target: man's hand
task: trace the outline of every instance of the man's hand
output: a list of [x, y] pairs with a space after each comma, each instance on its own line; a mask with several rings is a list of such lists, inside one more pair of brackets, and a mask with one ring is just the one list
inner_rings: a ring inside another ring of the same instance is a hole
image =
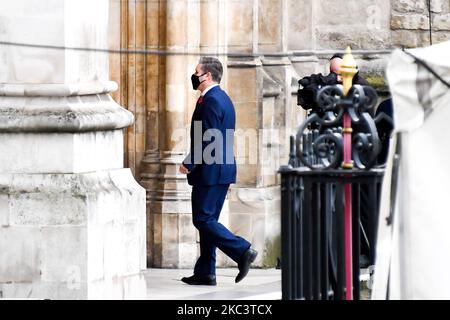
[[179, 170], [180, 173], [183, 174], [188, 174], [189, 172], [187, 168], [182, 164], [181, 163]]

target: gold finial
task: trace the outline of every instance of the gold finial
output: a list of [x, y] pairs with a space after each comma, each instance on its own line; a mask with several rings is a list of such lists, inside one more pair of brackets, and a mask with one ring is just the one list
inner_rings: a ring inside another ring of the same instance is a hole
[[351, 89], [354, 75], [357, 73], [356, 62], [352, 54], [351, 49], [349, 46], [346, 49], [341, 67], [339, 71], [339, 73], [342, 77], [343, 84], [344, 90], [344, 95], [346, 96], [350, 90]]

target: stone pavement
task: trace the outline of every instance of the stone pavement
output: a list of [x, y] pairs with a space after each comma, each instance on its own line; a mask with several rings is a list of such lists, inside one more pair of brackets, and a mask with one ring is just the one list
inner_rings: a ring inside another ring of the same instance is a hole
[[[147, 291], [147, 299], [152, 300], [281, 300], [281, 270], [273, 269], [251, 269], [246, 278], [236, 285], [234, 282], [235, 277], [238, 272], [238, 268], [223, 268], [217, 270], [217, 286], [191, 286], [183, 283], [180, 279], [185, 276], [189, 276], [193, 273], [191, 269], [148, 269], [142, 273], [146, 281]], [[369, 269], [361, 269], [361, 300], [370, 300], [370, 291], [368, 287], [370, 280]]]
[[228, 268], [226, 269], [217, 269], [217, 286], [191, 286], [183, 283], [180, 279], [185, 276], [189, 276], [193, 273], [191, 269], [147, 269], [144, 274], [147, 285], [147, 299], [152, 300], [239, 300], [281, 300], [281, 270], [273, 269], [251, 269], [246, 278], [236, 285], [233, 281], [238, 272], [238, 268]]

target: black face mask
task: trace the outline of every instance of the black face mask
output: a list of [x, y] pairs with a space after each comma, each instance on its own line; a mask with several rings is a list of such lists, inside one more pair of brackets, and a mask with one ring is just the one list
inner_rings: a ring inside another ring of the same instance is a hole
[[199, 86], [202, 82], [207, 81], [205, 80], [204, 80], [200, 82], [199, 78], [204, 75], [208, 73], [204, 73], [204, 74], [197, 76], [194, 74], [192, 74], [191, 79], [192, 85], [194, 90], [197, 90]]

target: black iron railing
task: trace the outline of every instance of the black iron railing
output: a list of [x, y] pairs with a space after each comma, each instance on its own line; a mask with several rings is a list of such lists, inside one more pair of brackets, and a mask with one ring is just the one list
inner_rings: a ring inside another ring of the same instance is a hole
[[[377, 156], [382, 148], [377, 129], [377, 121], [386, 120], [386, 115], [381, 115], [374, 119], [374, 108], [377, 101], [377, 94], [371, 87], [353, 86], [348, 95], [344, 97], [342, 86], [330, 86], [322, 89], [317, 96], [318, 112], [314, 112], [300, 127], [296, 137], [291, 136], [289, 164], [280, 168], [282, 197], [282, 299], [360, 299], [360, 264], [361, 244], [369, 248], [369, 261], [373, 266], [375, 259], [375, 247], [381, 184], [384, 171], [377, 163]], [[341, 169], [344, 158], [344, 133], [352, 132], [352, 152], [353, 168]], [[349, 208], [351, 212], [351, 229], [344, 227], [344, 217]], [[344, 114], [350, 117], [353, 130], [345, 129], [343, 123]], [[351, 244], [345, 241], [351, 238]], [[350, 289], [353, 295], [347, 294]]]
[[[383, 169], [374, 169], [362, 172], [354, 170], [330, 170], [325, 173], [311, 170], [304, 167], [295, 168], [289, 167], [284, 167], [279, 170], [281, 174], [282, 206], [282, 287], [283, 299], [343, 299], [345, 290], [344, 241], [344, 228], [343, 224], [344, 210], [344, 184], [350, 182], [352, 186], [352, 212], [353, 292], [354, 299], [359, 299], [360, 295], [359, 281], [360, 275], [360, 241], [362, 237], [361, 232], [365, 232], [370, 250], [369, 262], [373, 266], [375, 255], [374, 246], [375, 242], [380, 190], [383, 173]], [[365, 211], [368, 221], [369, 228], [361, 228], [361, 211]], [[361, 203], [361, 197], [366, 199], [363, 207]]]

